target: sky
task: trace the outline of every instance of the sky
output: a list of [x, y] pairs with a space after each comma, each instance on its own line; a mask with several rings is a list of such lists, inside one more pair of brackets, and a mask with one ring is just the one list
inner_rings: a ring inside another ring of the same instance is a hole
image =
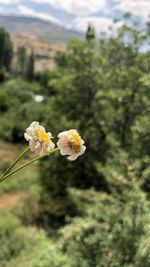
[[112, 19], [119, 19], [118, 26], [122, 24], [124, 20], [122, 15], [127, 12], [131, 12], [134, 19], [142, 24], [147, 21], [150, 14], [150, 0], [0, 0], [0, 14], [11, 14], [36, 17], [50, 21], [63, 26], [67, 28], [85, 32], [84, 31], [87, 29], [87, 25], [90, 23], [99, 31], [107, 31], [112, 24]]

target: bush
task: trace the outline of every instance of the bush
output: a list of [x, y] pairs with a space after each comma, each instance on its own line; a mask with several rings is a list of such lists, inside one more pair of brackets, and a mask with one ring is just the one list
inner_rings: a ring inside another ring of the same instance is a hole
[[93, 190], [87, 191], [72, 191], [72, 194], [76, 200], [81, 214], [82, 212], [82, 217], [76, 217], [68, 220], [68, 224], [60, 230], [60, 238], [58, 242], [62, 250], [65, 254], [72, 255], [74, 261], [78, 267], [104, 267], [108, 266], [117, 267], [123, 266], [124, 267], [134, 266], [141, 267], [150, 266], [149, 247], [150, 237], [149, 232], [150, 226], [149, 203], [146, 199], [146, 197], [139, 187], [135, 186], [135, 183], [129, 182], [125, 185], [120, 185], [122, 188], [122, 194], [119, 199], [105, 193], [98, 193]]
[[48, 239], [44, 231], [33, 228], [30, 227], [26, 228], [22, 226], [17, 218], [11, 214], [3, 213], [0, 217], [0, 259], [1, 267], [47, 267], [51, 266], [55, 267], [59, 267], [63, 266], [68, 267], [75, 267], [70, 261], [69, 257], [63, 255], [58, 249], [54, 241]]
[[1, 246], [0, 253], [0, 262], [2, 267], [7, 267], [8, 262], [13, 258], [17, 257], [20, 253], [25, 247], [25, 242], [24, 242], [22, 233], [20, 230], [20, 224], [17, 218], [13, 216], [11, 215], [13, 214], [1, 214], [0, 219], [0, 248]]

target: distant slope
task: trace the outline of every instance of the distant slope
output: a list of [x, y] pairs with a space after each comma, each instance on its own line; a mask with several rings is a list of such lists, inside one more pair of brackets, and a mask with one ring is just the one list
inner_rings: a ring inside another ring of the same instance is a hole
[[14, 51], [14, 56], [15, 54], [13, 61], [13, 66], [16, 66], [17, 62], [17, 58], [16, 57], [18, 48], [21, 47], [25, 47], [28, 55], [31, 51], [34, 51], [35, 59], [35, 69], [36, 71], [40, 71], [44, 69], [48, 69], [51, 70], [55, 68], [56, 66], [55, 59], [56, 55], [60, 53], [64, 53], [66, 50], [66, 44], [58, 43], [51, 44], [40, 42], [37, 40], [32, 40], [21, 38], [12, 37], [11, 39], [13, 43]]
[[75, 31], [68, 30], [63, 27], [47, 21], [36, 18], [19, 16], [11, 15], [0, 15], [0, 27], [4, 27], [7, 31], [15, 36], [20, 38], [24, 38], [32, 40], [38, 40], [42, 42], [51, 43], [65, 43], [72, 37], [80, 37], [83, 35]]

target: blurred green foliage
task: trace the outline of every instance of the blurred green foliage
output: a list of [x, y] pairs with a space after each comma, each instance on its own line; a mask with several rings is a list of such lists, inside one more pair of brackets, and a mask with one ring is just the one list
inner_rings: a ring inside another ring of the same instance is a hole
[[[51, 267], [111, 267], [150, 267], [150, 261], [149, 253], [150, 247], [150, 218], [149, 213], [150, 205], [149, 201], [150, 181], [150, 54], [147, 48], [150, 35], [149, 22], [143, 30], [136, 25], [124, 25], [119, 28], [116, 34], [108, 36], [101, 34], [99, 40], [95, 38], [94, 29], [89, 25], [85, 40], [71, 40], [65, 53], [56, 56], [57, 68], [52, 71], [46, 70], [34, 74], [34, 59], [32, 53], [27, 61], [24, 50], [18, 50], [18, 64], [24, 66], [24, 73], [17, 72], [17, 79], [15, 79], [14, 74], [3, 67], [0, 71], [1, 82], [0, 87], [0, 138], [6, 141], [20, 144], [23, 140], [23, 134], [27, 126], [34, 120], [40, 121], [49, 130], [53, 133], [55, 142], [58, 132], [72, 128], [76, 128], [80, 133], [87, 147], [86, 153], [75, 162], [69, 162], [66, 158], [57, 154], [47, 160], [41, 160], [38, 176], [33, 171], [29, 171], [27, 182], [25, 185], [24, 174], [20, 174], [19, 183], [10, 182], [10, 188], [3, 185], [0, 192], [8, 192], [12, 185], [12, 190], [19, 190], [18, 183], [22, 184], [22, 190], [27, 191], [22, 205], [8, 212], [0, 213], [0, 240], [2, 249], [0, 251], [0, 260], [2, 267]], [[24, 75], [28, 67], [28, 76]], [[129, 19], [130, 13], [124, 16]]]
[[[64, 252], [70, 254], [73, 252], [74, 259], [76, 262], [76, 266], [81, 266], [92, 267], [96, 266], [100, 267], [111, 266], [117, 267], [122, 266], [149, 266], [150, 260], [148, 253], [149, 249], [149, 235], [148, 233], [150, 225], [149, 208], [149, 203], [146, 199], [145, 196], [135, 184], [127, 181], [120, 181], [119, 187], [122, 193], [119, 199], [115, 197], [119, 195], [115, 191], [112, 195], [108, 195], [105, 193], [95, 192], [93, 189], [88, 191], [73, 191], [71, 192], [80, 212], [80, 217], [76, 217], [72, 219], [69, 219], [68, 224], [59, 231], [60, 235], [59, 244]], [[143, 235], [147, 239], [144, 241]]]
[[56, 267], [65, 266], [67, 267], [72, 266], [70, 261], [68, 257], [62, 254], [52, 242], [50, 242], [45, 233], [41, 230], [31, 227], [23, 227], [20, 223], [18, 219], [11, 214], [7, 214], [3, 213], [0, 219], [0, 245], [1, 243], [0, 258], [1, 266], [4, 267], [46, 267], [52, 266]]
[[[149, 107], [150, 94], [149, 85], [150, 56], [149, 52], [141, 52], [141, 48], [149, 37], [147, 34], [134, 27], [123, 26], [119, 31], [117, 36], [104, 39], [97, 41], [94, 37], [93, 33], [90, 35], [89, 31], [94, 29], [88, 29], [87, 37], [84, 41], [76, 40], [72, 40], [68, 46], [68, 50], [63, 56], [64, 60], [64, 64], [58, 62], [58, 68], [53, 72], [54, 76], [50, 80], [51, 87], [54, 88], [55, 93], [49, 101], [51, 109], [47, 109], [44, 121], [47, 127], [55, 133], [55, 136], [61, 131], [72, 128], [78, 129], [86, 143], [87, 149], [86, 153], [75, 162], [68, 162], [67, 159], [59, 156], [50, 160], [41, 163], [41, 184], [43, 188], [42, 204], [45, 217], [59, 224], [67, 214], [74, 215], [75, 212], [73, 204], [70, 209], [71, 202], [66, 191], [68, 187], [73, 186], [78, 188], [85, 189], [92, 187], [96, 190], [104, 191], [110, 194], [113, 184], [113, 176], [126, 175], [126, 166], [120, 168], [121, 162], [131, 165], [136, 177], [144, 183], [142, 179], [145, 173], [149, 173], [149, 158], [150, 150], [149, 119], [150, 111]], [[145, 38], [140, 38], [145, 34]]]
[[36, 102], [36, 96], [41, 94], [41, 88], [39, 84], [35, 83], [32, 84], [26, 81], [20, 79], [16, 80], [12, 79], [14, 80], [9, 80], [2, 84], [0, 88], [0, 138], [9, 141], [18, 142], [23, 140], [23, 133], [25, 128], [34, 120], [42, 120], [44, 116], [44, 104]]

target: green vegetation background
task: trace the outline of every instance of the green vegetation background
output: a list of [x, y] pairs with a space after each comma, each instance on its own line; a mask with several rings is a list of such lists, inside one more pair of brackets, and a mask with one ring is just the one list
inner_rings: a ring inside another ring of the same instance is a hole
[[28, 55], [24, 47], [19, 48], [16, 55], [17, 65], [13, 66], [12, 61], [14, 56], [13, 47], [9, 35], [4, 29], [0, 29], [0, 160], [1, 173], [25, 146], [23, 134], [25, 130], [33, 120], [38, 121], [53, 133], [55, 142], [58, 132], [73, 128], [78, 129], [87, 146], [86, 153], [75, 162], [70, 162], [64, 157], [57, 155], [32, 166], [12, 177], [0, 185], [0, 267], [120, 267], [150, 267], [150, 261], [150, 156], [150, 53], [147, 48], [150, 40], [150, 26], [148, 22], [142, 31], [138, 25], [123, 25], [115, 35], [106, 36], [103, 32], [96, 40], [94, 29], [89, 27], [84, 40], [74, 39], [69, 42], [66, 53], [57, 55], [56, 59], [57, 67], [54, 71], [44, 70], [38, 73], [34, 71], [34, 50]]

